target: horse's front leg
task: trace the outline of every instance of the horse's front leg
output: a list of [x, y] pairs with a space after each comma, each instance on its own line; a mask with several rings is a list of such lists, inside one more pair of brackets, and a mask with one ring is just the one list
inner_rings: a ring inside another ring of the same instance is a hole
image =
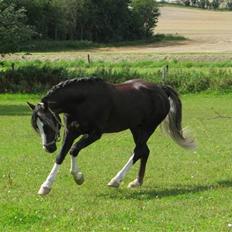
[[[73, 146], [70, 152], [71, 154], [71, 167], [70, 172], [72, 175], [74, 180], [78, 185], [82, 185], [84, 182], [84, 176], [82, 172], [81, 172], [79, 168], [76, 160], [77, 158], [77, 153], [79, 153], [80, 152], [76, 150], [76, 148], [81, 141], [85, 140], [88, 136], [89, 135], [83, 135], [81, 139], [76, 143]], [[76, 154], [74, 157], [74, 153], [76, 152]]]
[[52, 185], [54, 182], [58, 171], [66, 155], [70, 149], [74, 141], [79, 135], [76, 134], [71, 131], [66, 131], [64, 135], [63, 145], [59, 154], [56, 158], [55, 164], [54, 164], [52, 169], [50, 173], [43, 184], [41, 186], [38, 192], [39, 195], [45, 195], [49, 193], [51, 191]]
[[79, 185], [83, 184], [84, 180], [84, 177], [77, 164], [76, 160], [78, 153], [79, 155], [80, 150], [96, 141], [97, 140], [101, 137], [101, 133], [95, 131], [93, 132], [82, 136], [82, 138], [77, 142], [73, 145], [70, 151], [71, 157], [71, 169], [70, 171], [73, 176], [75, 182]]
[[83, 184], [84, 180], [84, 176], [80, 170], [78, 166], [76, 161], [76, 157], [75, 157], [71, 155], [71, 167], [70, 172], [72, 175], [75, 182], [79, 185]]

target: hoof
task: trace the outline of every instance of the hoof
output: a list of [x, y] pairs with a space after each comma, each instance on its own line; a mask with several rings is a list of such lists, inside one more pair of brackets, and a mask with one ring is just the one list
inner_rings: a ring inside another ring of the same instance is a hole
[[112, 179], [107, 185], [109, 186], [107, 187], [111, 187], [118, 188], [120, 185], [121, 184], [114, 179]]
[[135, 179], [135, 180], [131, 182], [128, 184], [128, 188], [136, 188], [141, 186], [143, 184], [137, 180], [139, 179]]
[[42, 195], [47, 195], [51, 190], [52, 189], [45, 186], [41, 186], [38, 192], [39, 195], [44, 196]]
[[74, 181], [77, 183], [75, 184], [82, 185], [84, 182], [84, 175], [80, 172], [71, 172], [71, 174], [73, 175]]

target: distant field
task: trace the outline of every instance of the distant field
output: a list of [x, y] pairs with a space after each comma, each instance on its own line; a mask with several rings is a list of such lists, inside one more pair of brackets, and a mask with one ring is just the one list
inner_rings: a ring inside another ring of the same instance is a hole
[[39, 137], [35, 134], [30, 125], [30, 112], [25, 103], [29, 100], [35, 103], [39, 100], [38, 96], [26, 95], [0, 95], [0, 138], [0, 231], [14, 232], [19, 231], [92, 231], [100, 232], [107, 231], [205, 231], [229, 231], [232, 223], [232, 174], [231, 170], [232, 158], [232, 136], [231, 129], [232, 115], [231, 94], [221, 95], [187, 95], [183, 96], [184, 125], [190, 127], [198, 141], [199, 149], [194, 153], [185, 151], [178, 147], [158, 129], [148, 142], [151, 150], [144, 186], [134, 190], [127, 189], [127, 185], [136, 175], [138, 164], [134, 167], [125, 179], [120, 189], [109, 189], [106, 185], [127, 160], [133, 148], [132, 138], [128, 131], [115, 134], [104, 135], [102, 139], [80, 153], [78, 160], [81, 169], [85, 175], [86, 182], [81, 187], [75, 184], [69, 173], [69, 155], [66, 159], [58, 175], [52, 191], [47, 197], [41, 197], [37, 195], [38, 188], [51, 169], [54, 159], [54, 155], [48, 155], [42, 150]]
[[195, 9], [188, 9], [181, 7], [161, 7], [160, 9], [161, 15], [155, 32], [163, 34], [176, 34], [184, 36], [189, 40], [181, 41], [173, 41], [161, 42], [144, 45], [137, 45], [110, 47], [99, 48], [58, 52], [29, 53], [25, 54], [23, 53], [12, 55], [8, 55], [2, 59], [32, 60], [36, 59], [43, 60], [66, 60], [87, 59], [87, 54], [90, 54], [92, 60], [107, 60], [111, 61], [126, 60], [152, 60], [154, 61], [166, 59], [188, 60], [209, 61], [213, 61], [232, 60], [232, 12], [224, 12]]
[[212, 11], [197, 9], [192, 9], [180, 7], [160, 7], [161, 14], [156, 32], [160, 33], [164, 33], [179, 34], [189, 38], [189, 41], [186, 41], [181, 44], [171, 45], [166, 47], [160, 48], [160, 51], [165, 52], [215, 52], [232, 53], [232, 12]]

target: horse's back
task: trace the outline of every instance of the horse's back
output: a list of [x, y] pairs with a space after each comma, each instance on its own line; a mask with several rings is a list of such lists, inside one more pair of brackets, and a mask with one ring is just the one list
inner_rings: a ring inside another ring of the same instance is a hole
[[120, 127], [116, 130], [119, 130], [136, 127], [142, 124], [148, 126], [152, 124], [158, 124], [164, 119], [167, 114], [169, 110], [169, 101], [166, 93], [159, 86], [152, 83], [141, 80], [135, 79], [137, 80], [132, 80], [119, 84], [113, 85], [114, 89], [112, 93], [112, 101], [113, 105], [111, 113], [111, 119], [109, 120], [109, 124], [116, 124]]
[[144, 105], [151, 103], [156, 105], [159, 101], [168, 102], [168, 97], [167, 95], [160, 85], [142, 80], [138, 79], [133, 79], [135, 80], [130, 80], [120, 84], [114, 85], [117, 91], [117, 95], [120, 97], [124, 98], [125, 101], [132, 101], [137, 104], [136, 105], [141, 102], [146, 104]]

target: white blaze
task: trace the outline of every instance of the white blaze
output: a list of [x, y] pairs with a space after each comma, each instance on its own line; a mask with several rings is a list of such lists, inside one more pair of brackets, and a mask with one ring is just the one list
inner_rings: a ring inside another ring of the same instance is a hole
[[41, 136], [42, 142], [43, 147], [46, 143], [46, 138], [43, 127], [44, 124], [43, 123], [38, 117], [37, 120], [37, 125]]

